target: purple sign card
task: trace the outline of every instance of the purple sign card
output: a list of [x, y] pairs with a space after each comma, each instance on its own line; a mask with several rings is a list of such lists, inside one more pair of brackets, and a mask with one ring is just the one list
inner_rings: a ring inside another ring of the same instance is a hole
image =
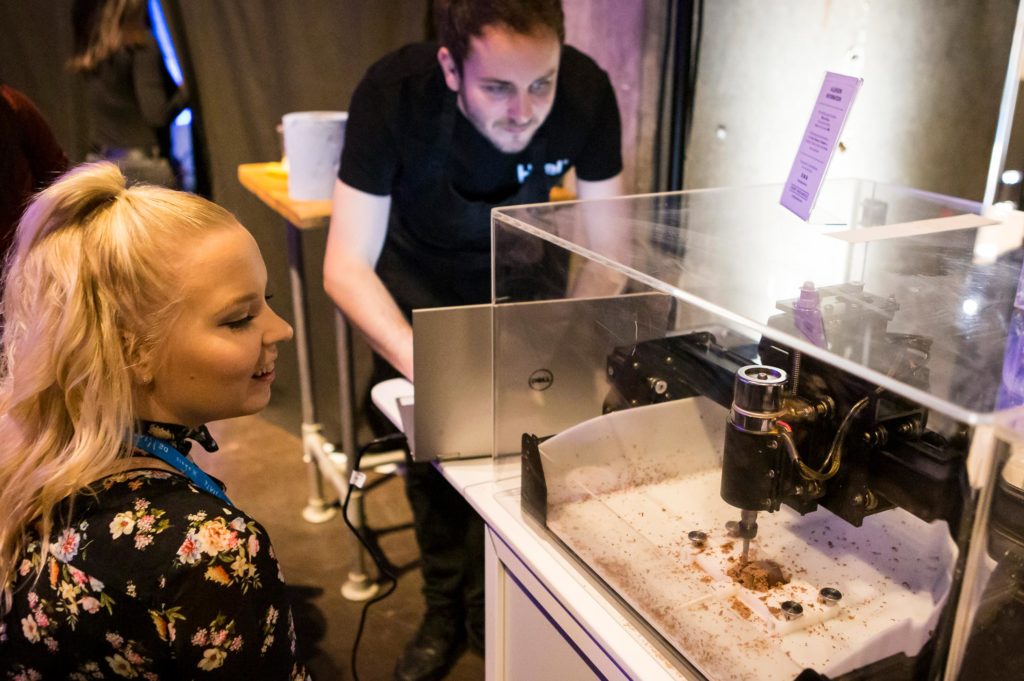
[[804, 220], [808, 220], [823, 182], [843, 128], [863, 79], [827, 72], [781, 197], [780, 204]]

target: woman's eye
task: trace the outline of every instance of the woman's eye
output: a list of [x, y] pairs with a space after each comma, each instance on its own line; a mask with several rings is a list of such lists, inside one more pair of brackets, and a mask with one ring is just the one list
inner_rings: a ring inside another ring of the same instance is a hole
[[263, 297], [263, 301], [250, 307], [250, 311], [243, 317], [236, 319], [223, 322], [221, 325], [234, 330], [239, 330], [248, 326], [261, 312], [264, 307], [268, 307], [269, 301], [273, 298], [273, 294], [268, 294]]
[[249, 314], [251, 315], [247, 315], [243, 318], [225, 323], [224, 326], [234, 330], [242, 329], [249, 325], [254, 318], [254, 315]]

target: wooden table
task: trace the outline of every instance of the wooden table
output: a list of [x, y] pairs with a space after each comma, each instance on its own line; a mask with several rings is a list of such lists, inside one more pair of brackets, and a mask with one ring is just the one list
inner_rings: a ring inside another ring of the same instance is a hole
[[[324, 437], [317, 413], [310, 358], [309, 333], [301, 232], [328, 227], [332, 206], [331, 200], [317, 201], [294, 200], [289, 197], [287, 172], [280, 162], [239, 164], [237, 174], [241, 184], [284, 219], [287, 227], [290, 286], [294, 311], [295, 344], [298, 357], [304, 458], [308, 465], [309, 477], [309, 495], [302, 517], [313, 523], [325, 522], [335, 514], [336, 506], [325, 501], [323, 490], [323, 475], [327, 476], [343, 499], [346, 492], [356, 451], [351, 342], [350, 330], [340, 311], [336, 311], [336, 342], [339, 371], [342, 443], [342, 453]], [[367, 575], [365, 553], [353, 537], [353, 564], [342, 587], [342, 594], [350, 600], [367, 600], [375, 594], [378, 587]], [[349, 509], [350, 518], [356, 527], [363, 528], [364, 520], [361, 494], [354, 490]], [[369, 468], [388, 459], [370, 461], [369, 455], [363, 462]], [[344, 476], [338, 474], [339, 468], [345, 471]]]
[[302, 230], [322, 228], [328, 225], [331, 212], [331, 201], [301, 201], [291, 199], [288, 195], [287, 182], [288, 178], [287, 171], [280, 162], [242, 164], [238, 166], [238, 178], [241, 184], [286, 220], [288, 224]]

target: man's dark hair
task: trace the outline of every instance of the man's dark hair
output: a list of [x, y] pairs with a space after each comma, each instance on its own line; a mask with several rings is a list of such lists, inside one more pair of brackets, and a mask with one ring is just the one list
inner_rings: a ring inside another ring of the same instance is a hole
[[529, 34], [540, 28], [547, 28], [554, 32], [561, 44], [565, 39], [564, 16], [561, 0], [435, 0], [434, 11], [438, 41], [448, 48], [460, 72], [469, 49], [470, 38], [482, 35], [485, 26], [502, 25], [519, 34]]

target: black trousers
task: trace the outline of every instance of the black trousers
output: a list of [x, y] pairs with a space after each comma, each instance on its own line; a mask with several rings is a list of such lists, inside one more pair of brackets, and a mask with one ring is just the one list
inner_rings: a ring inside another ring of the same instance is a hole
[[407, 468], [405, 479], [406, 491], [413, 513], [415, 534], [421, 555], [421, 569], [424, 581], [423, 590], [428, 610], [428, 616], [450, 618], [457, 622], [464, 622], [471, 645], [482, 647], [484, 626], [484, 525], [482, 519], [455, 488], [430, 463], [412, 463]]
[[[482, 650], [484, 629], [484, 523], [472, 507], [431, 463], [409, 462], [405, 474], [405, 489], [413, 515], [414, 532], [421, 555], [421, 570], [428, 618], [442, 619], [458, 627], [464, 626], [470, 645]], [[371, 427], [377, 437], [395, 430], [367, 397], [366, 407]], [[375, 356], [371, 385], [399, 375], [385, 360]]]

